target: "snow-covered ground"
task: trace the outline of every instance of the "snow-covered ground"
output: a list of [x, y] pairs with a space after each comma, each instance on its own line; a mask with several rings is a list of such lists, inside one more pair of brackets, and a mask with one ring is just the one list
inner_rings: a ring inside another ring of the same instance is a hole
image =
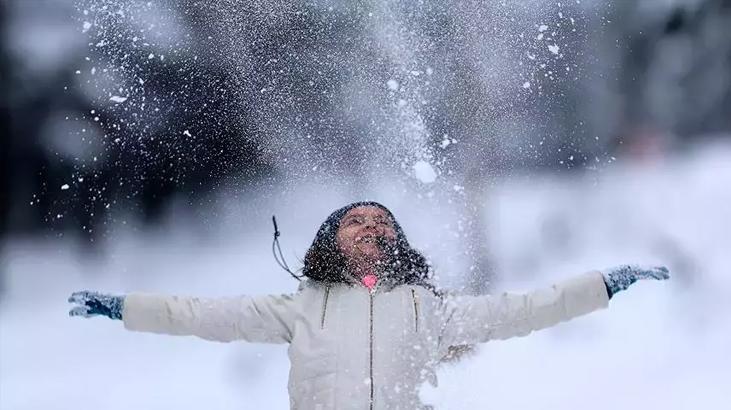
[[[621, 161], [601, 170], [561, 176], [526, 175], [497, 182], [486, 196], [490, 243], [497, 269], [505, 276], [499, 289], [526, 290], [582, 271], [628, 262], [668, 264], [674, 276], [668, 283], [641, 283], [612, 300], [609, 309], [523, 338], [483, 345], [475, 356], [441, 368], [440, 388], [424, 387], [423, 396], [444, 409], [490, 408], [495, 409], [722, 409], [731, 401], [731, 234], [731, 145], [713, 144], [692, 151], [686, 155], [638, 164]], [[331, 210], [359, 197], [314, 183], [272, 195], [227, 201], [210, 210], [205, 223], [189, 223], [185, 211], [173, 209], [166, 224], [155, 231], [115, 230], [101, 249], [88, 250], [61, 239], [11, 241], [1, 256], [7, 279], [0, 307], [0, 409], [284, 409], [288, 407], [286, 346], [211, 343], [193, 338], [152, 335], [124, 331], [120, 323], [104, 319], [70, 319], [65, 298], [74, 290], [91, 289], [119, 293], [135, 290], [204, 295], [252, 294], [293, 291], [297, 284], [275, 265], [270, 253], [270, 214], [277, 213], [284, 247], [291, 265], [303, 255], [319, 224]], [[460, 241], [452, 238], [453, 214], [444, 203], [416, 201], [398, 189], [364, 190], [364, 197], [378, 199], [394, 210], [415, 245], [426, 252], [445, 278], [454, 277], [464, 267], [458, 253]]]

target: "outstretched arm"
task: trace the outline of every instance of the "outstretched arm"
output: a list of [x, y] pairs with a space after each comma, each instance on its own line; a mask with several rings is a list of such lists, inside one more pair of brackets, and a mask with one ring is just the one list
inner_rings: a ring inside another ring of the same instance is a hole
[[72, 294], [68, 301], [77, 305], [68, 313], [72, 316], [82, 316], [87, 317], [100, 315], [123, 320], [125, 328], [131, 330], [176, 335], [193, 335], [209, 340], [226, 342], [236, 340], [265, 343], [288, 343], [291, 339], [291, 325], [294, 313], [292, 295], [250, 297], [246, 296], [226, 298], [204, 298], [141, 294], [134, 293], [126, 296], [107, 295], [96, 292], [83, 291]]
[[607, 306], [610, 297], [640, 279], [668, 279], [667, 268], [642, 268], [635, 266], [624, 265], [603, 271], [590, 272], [556, 284], [550, 287], [524, 294], [516, 294], [504, 293], [500, 295], [472, 296], [457, 296], [445, 302], [445, 324], [443, 330], [443, 343], [450, 345], [469, 344], [526, 335], [530, 333], [591, 312]]

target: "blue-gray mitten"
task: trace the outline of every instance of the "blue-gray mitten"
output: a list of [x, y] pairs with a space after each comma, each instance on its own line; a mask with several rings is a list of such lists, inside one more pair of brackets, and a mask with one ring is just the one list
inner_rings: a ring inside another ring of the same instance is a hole
[[90, 317], [100, 315], [106, 316], [112, 319], [121, 320], [124, 301], [124, 296], [119, 296], [104, 294], [98, 292], [88, 291], [79, 291], [74, 293], [68, 298], [68, 302], [77, 305], [69, 311], [69, 316], [75, 316]]
[[647, 279], [662, 280], [670, 279], [668, 268], [662, 266], [656, 267], [642, 267], [635, 265], [621, 265], [608, 269], [602, 270], [608, 294], [610, 298], [615, 294], [626, 289], [632, 284], [639, 280]]

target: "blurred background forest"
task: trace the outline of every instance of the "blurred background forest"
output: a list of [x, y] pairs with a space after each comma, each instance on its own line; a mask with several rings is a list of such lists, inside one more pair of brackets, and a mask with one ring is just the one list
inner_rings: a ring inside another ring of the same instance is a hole
[[684, 0], [648, 2], [552, 2], [537, 0], [517, 3], [424, 1], [417, 7], [408, 2], [377, 2], [352, 5], [348, 2], [206, 1], [13, 0], [0, 3], [2, 92], [2, 196], [0, 204], [0, 237], [65, 233], [95, 241], [114, 220], [115, 208], [131, 211], [153, 225], [174, 196], [185, 196], [192, 207], [203, 205], [212, 191], [223, 189], [243, 193], [258, 185], [276, 189], [278, 182], [331, 174], [335, 180], [366, 181], [376, 168], [399, 171], [423, 160], [470, 192], [481, 192], [490, 179], [517, 170], [571, 171], [600, 166], [622, 155], [648, 156], [682, 150], [696, 139], [727, 135], [731, 129], [731, 3], [726, 0]]
[[[8, 372], [22, 372], [25, 363], [7, 359], [27, 346], [22, 338], [7, 335], [28, 329], [25, 298], [41, 282], [58, 301], [34, 311], [65, 326], [51, 311], [64, 313], [63, 292], [96, 285], [117, 290], [144, 287], [165, 291], [226, 293], [233, 282], [237, 291], [280, 291], [291, 284], [284, 273], [254, 286], [255, 275], [240, 277], [240, 266], [249, 264], [276, 272], [269, 251], [271, 213], [282, 215], [286, 245], [300, 257], [326, 214], [348, 201], [374, 198], [394, 207], [414, 239], [455, 282], [473, 292], [490, 291], [500, 282], [524, 284], [553, 270], [650, 257], [670, 264], [682, 286], [714, 287], [698, 277], [723, 265], [729, 215], [725, 187], [731, 176], [731, 0], [597, 1], [379, 1], [19, 0], [2, 0], [0, 4], [0, 290], [2, 321], [0, 395], [17, 404], [28, 400], [19, 393], [9, 395]], [[192, 266], [223, 275], [207, 282], [185, 269]], [[170, 279], [188, 278], [189, 283], [164, 286], [142, 271]], [[252, 379], [263, 377], [255, 368], [244, 371]], [[254, 352], [237, 363], [255, 363]], [[730, 335], [708, 338], [716, 344]], [[287, 364], [274, 358], [278, 370]], [[184, 253], [201, 252], [194, 260]]]

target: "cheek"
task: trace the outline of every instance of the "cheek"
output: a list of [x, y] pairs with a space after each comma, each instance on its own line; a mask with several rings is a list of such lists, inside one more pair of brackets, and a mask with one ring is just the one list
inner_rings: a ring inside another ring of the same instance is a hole
[[343, 239], [341, 235], [339, 233], [336, 237], [336, 245], [341, 251], [345, 249], [345, 244]]
[[395, 240], [396, 238], [396, 234], [394, 229], [392, 228], [387, 228], [384, 232], [384, 236], [388, 237], [390, 239]]
[[352, 237], [348, 233], [341, 230], [336, 236], [336, 244], [341, 251], [346, 254], [350, 253], [352, 246], [353, 242]]

